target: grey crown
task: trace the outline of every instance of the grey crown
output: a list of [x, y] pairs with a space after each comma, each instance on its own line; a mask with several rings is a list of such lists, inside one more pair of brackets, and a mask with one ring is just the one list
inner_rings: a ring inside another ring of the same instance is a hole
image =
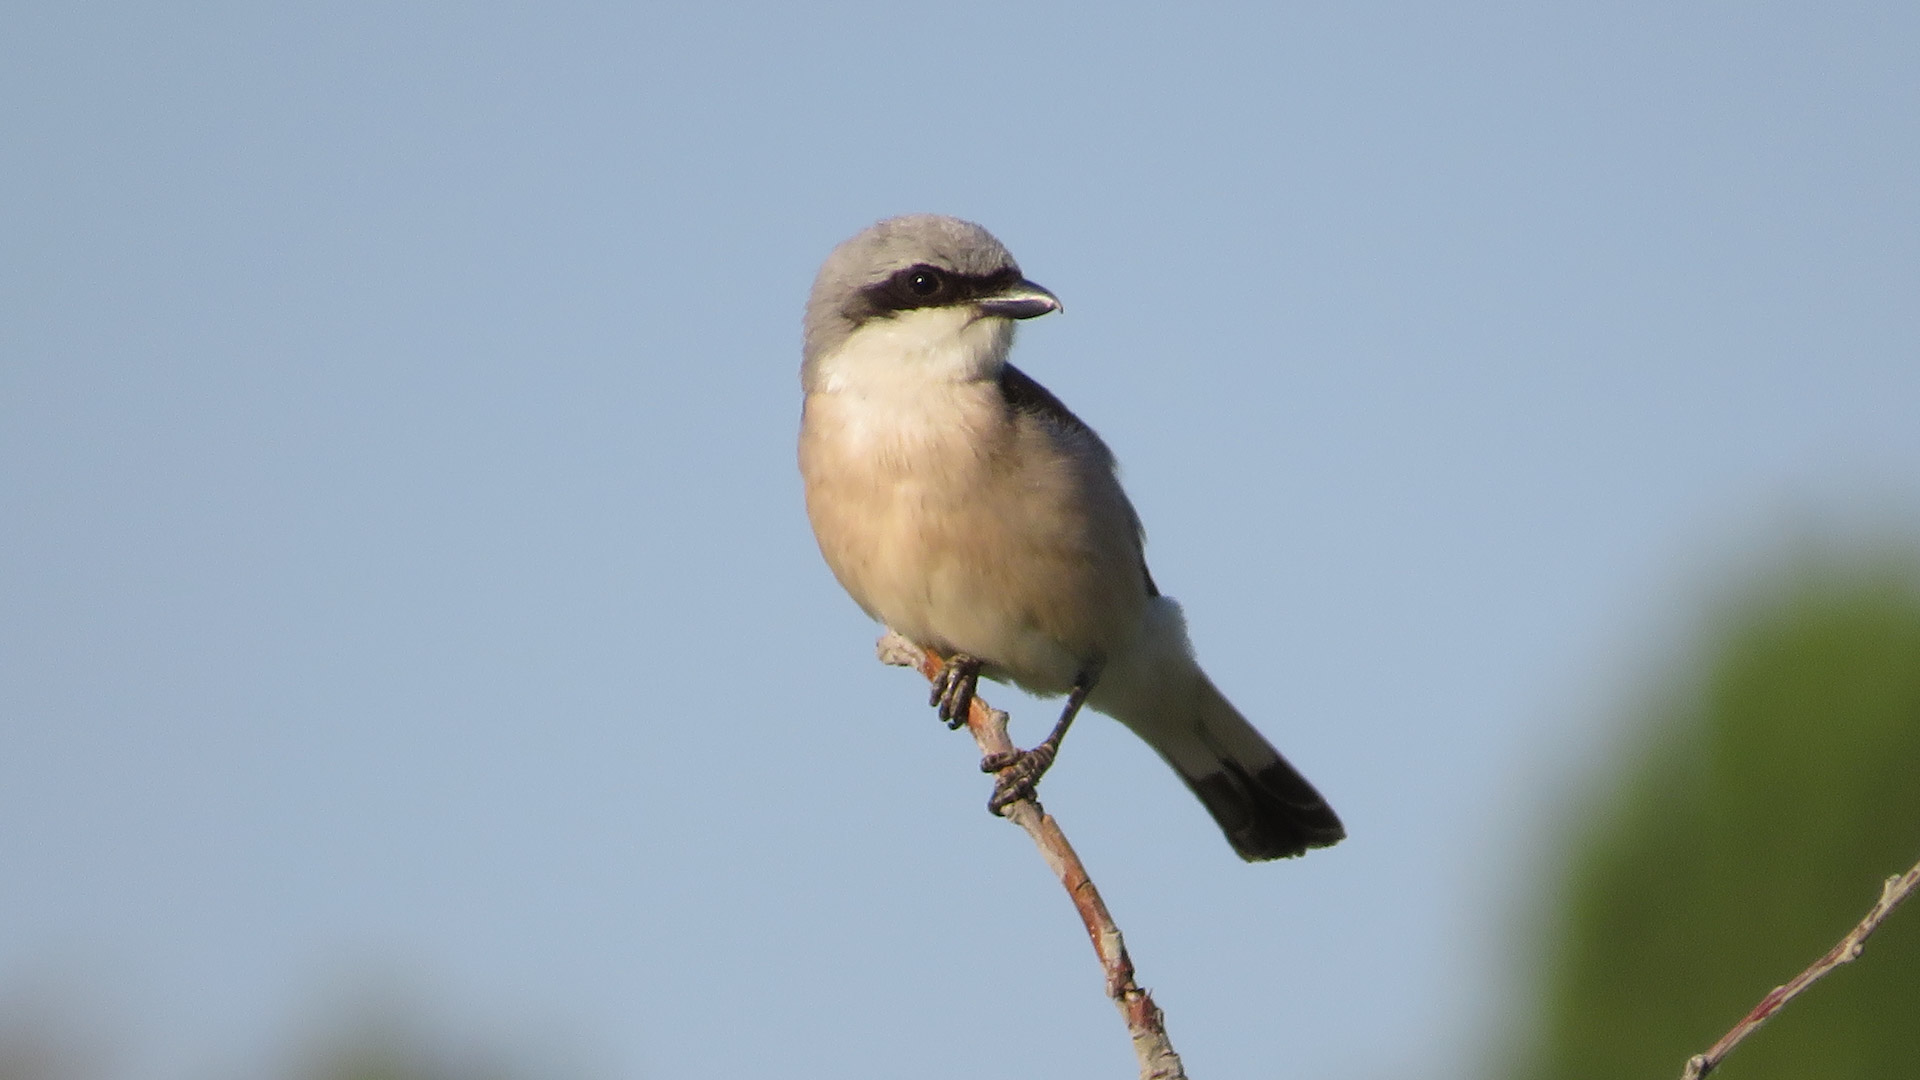
[[1020, 273], [1011, 253], [992, 234], [979, 225], [956, 218], [934, 214], [910, 214], [882, 220], [838, 245], [823, 263], [810, 294], [804, 321], [804, 373], [811, 370], [817, 358], [834, 350], [859, 326], [867, 311], [858, 301], [863, 290], [882, 282], [900, 270], [924, 264], [965, 277], [988, 277], [1005, 271]]

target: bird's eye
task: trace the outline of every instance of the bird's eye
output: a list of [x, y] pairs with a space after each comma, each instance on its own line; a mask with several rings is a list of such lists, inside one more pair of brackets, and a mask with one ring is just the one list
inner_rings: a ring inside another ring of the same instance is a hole
[[913, 270], [907, 278], [907, 287], [915, 295], [922, 298], [931, 297], [941, 289], [944, 280], [937, 271], [924, 267]]

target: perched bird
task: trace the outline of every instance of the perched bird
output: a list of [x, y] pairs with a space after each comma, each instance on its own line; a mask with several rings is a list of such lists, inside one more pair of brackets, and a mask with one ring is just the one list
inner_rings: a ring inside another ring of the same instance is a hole
[[1343, 839], [1343, 826], [1321, 796], [1216, 689], [1194, 659], [1180, 606], [1158, 590], [1144, 563], [1141, 523], [1116, 477], [1114, 456], [1093, 430], [1039, 383], [1007, 362], [1016, 322], [1060, 309], [1056, 296], [1025, 278], [1008, 250], [983, 227], [944, 215], [909, 215], [881, 221], [837, 246], [820, 269], [805, 312], [799, 457], [809, 517], [822, 553], [840, 583], [872, 618], [947, 660], [934, 697], [951, 726], [963, 722], [978, 676], [1010, 682], [1042, 696], [1069, 695], [1059, 723], [1042, 746], [1005, 762], [993, 809], [1031, 791], [1082, 703], [1125, 724], [1172, 766], [1214, 817], [1235, 851], [1247, 861], [1293, 856]]

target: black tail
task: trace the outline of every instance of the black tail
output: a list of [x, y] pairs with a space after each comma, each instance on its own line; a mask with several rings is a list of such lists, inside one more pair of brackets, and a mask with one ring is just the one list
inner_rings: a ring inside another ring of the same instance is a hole
[[1330, 846], [1345, 838], [1345, 828], [1324, 799], [1223, 696], [1194, 662], [1175, 603], [1163, 597], [1155, 599], [1158, 635], [1112, 677], [1096, 688], [1093, 706], [1116, 718], [1147, 742], [1178, 773], [1216, 821], [1237, 854], [1250, 862], [1302, 855], [1309, 849]]
[[1312, 785], [1275, 752], [1273, 762], [1251, 773], [1238, 760], [1222, 757], [1217, 772], [1191, 777], [1182, 770], [1182, 778], [1215, 819], [1235, 851], [1245, 861], [1259, 861], [1300, 855], [1312, 848], [1331, 846], [1347, 835], [1339, 819]]
[[1246, 861], [1259, 861], [1301, 855], [1309, 849], [1334, 845], [1346, 836], [1340, 821], [1314, 786], [1301, 776], [1196, 668], [1187, 694], [1159, 710], [1161, 723], [1150, 725], [1131, 724], [1171, 764], [1217, 822], [1235, 851]]

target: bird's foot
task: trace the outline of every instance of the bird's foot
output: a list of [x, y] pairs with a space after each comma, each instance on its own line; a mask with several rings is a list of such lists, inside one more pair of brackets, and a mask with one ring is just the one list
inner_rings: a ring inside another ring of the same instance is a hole
[[981, 760], [981, 771], [996, 774], [995, 788], [987, 803], [988, 811], [997, 816], [1004, 816], [1005, 809], [1014, 802], [1035, 797], [1038, 782], [1054, 762], [1057, 752], [1057, 744], [1050, 740], [1030, 750], [1016, 750], [988, 755]]
[[951, 731], [966, 725], [970, 707], [975, 696], [983, 662], [963, 653], [957, 653], [947, 659], [941, 672], [933, 682], [929, 704], [937, 708], [939, 717]]
[[987, 755], [980, 764], [983, 771], [996, 774], [995, 789], [988, 802], [988, 810], [996, 816], [1004, 816], [1004, 810], [1014, 802], [1034, 797], [1039, 780], [1053, 764], [1063, 740], [1094, 684], [1098, 672], [1096, 668], [1077, 677], [1056, 725], [1044, 741], [1030, 750], [1015, 750]]

